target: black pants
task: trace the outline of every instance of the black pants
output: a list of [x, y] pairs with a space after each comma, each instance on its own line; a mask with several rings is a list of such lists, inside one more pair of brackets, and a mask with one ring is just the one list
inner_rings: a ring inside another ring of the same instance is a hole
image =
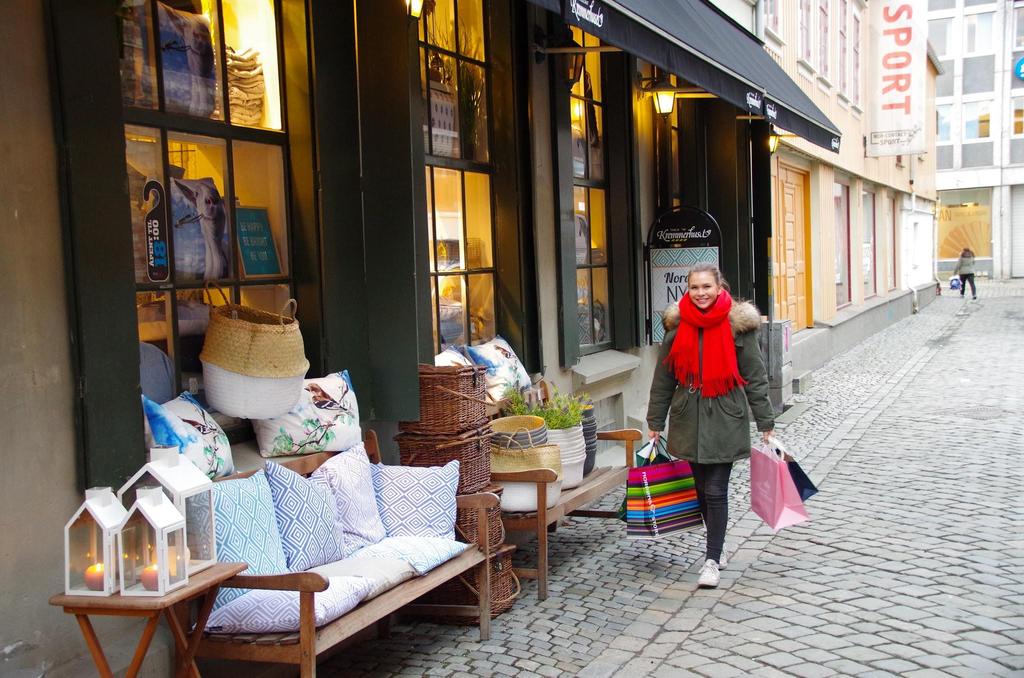
[[721, 558], [728, 518], [728, 487], [733, 463], [719, 463], [711, 464], [691, 463], [701, 512], [707, 531], [707, 545], [706, 558], [718, 562]]
[[974, 276], [973, 272], [972, 274], [958, 274], [961, 281], [961, 289], [960, 296], [964, 296], [968, 282], [970, 284], [972, 297], [977, 298]]

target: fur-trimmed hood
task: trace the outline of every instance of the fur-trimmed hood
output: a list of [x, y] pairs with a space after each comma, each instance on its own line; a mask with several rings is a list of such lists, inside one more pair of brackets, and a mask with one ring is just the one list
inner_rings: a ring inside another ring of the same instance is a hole
[[[761, 323], [761, 314], [758, 308], [751, 302], [743, 300], [735, 300], [729, 314], [729, 319], [734, 336], [757, 329]], [[666, 333], [678, 328], [680, 320], [680, 315], [678, 304], [672, 304], [665, 309], [662, 321]]]

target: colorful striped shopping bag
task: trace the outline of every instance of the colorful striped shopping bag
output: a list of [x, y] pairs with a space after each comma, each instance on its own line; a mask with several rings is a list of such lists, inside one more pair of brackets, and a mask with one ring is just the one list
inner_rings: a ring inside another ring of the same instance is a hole
[[674, 533], [700, 528], [702, 521], [692, 471], [688, 461], [671, 461], [663, 463], [630, 468], [627, 483], [625, 519], [627, 524], [627, 536], [632, 539], [652, 539]]

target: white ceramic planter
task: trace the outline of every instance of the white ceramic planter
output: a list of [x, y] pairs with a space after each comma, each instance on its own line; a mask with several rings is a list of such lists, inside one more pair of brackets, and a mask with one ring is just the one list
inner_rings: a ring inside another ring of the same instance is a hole
[[548, 444], [555, 444], [559, 446], [563, 470], [563, 489], [570, 489], [576, 487], [582, 482], [586, 453], [586, 445], [583, 433], [582, 425], [570, 428], [555, 430], [548, 429]]
[[[533, 512], [537, 510], [537, 487], [536, 483], [506, 482], [502, 484], [503, 490], [500, 503], [501, 511], [514, 512]], [[564, 481], [557, 481], [547, 484], [547, 508], [552, 508], [559, 500]]]

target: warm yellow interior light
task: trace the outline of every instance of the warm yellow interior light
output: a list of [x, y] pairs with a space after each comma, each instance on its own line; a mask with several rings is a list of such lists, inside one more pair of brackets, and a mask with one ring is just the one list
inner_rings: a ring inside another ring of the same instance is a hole
[[775, 153], [778, 147], [780, 140], [780, 135], [774, 132], [769, 135], [769, 148], [771, 153]]

